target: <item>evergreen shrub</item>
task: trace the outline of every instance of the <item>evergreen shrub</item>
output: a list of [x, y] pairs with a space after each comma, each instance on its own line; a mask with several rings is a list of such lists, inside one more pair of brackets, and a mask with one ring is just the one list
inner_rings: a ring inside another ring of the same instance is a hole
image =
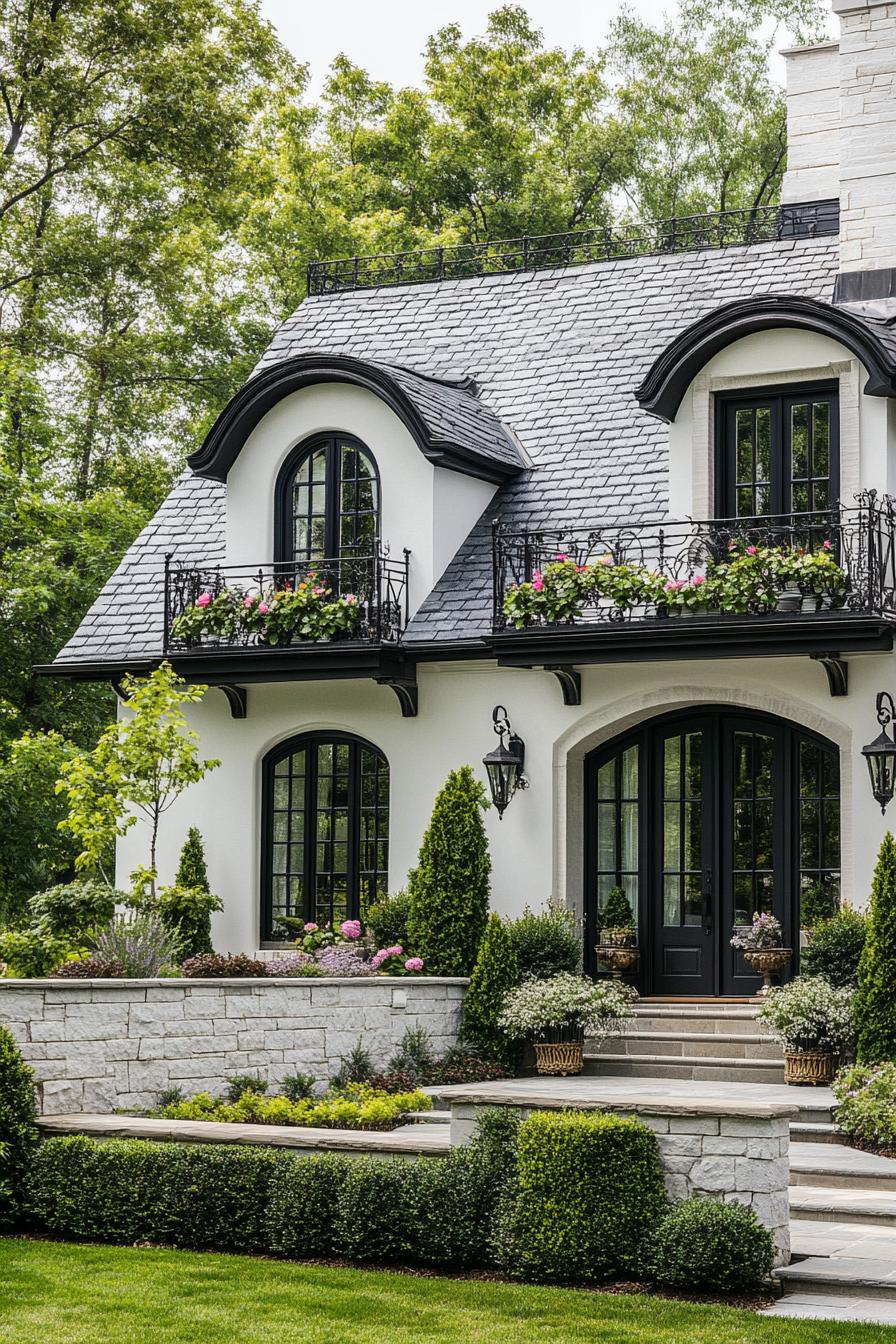
[[0, 1230], [12, 1227], [17, 1221], [21, 1212], [28, 1171], [38, 1144], [33, 1072], [25, 1063], [9, 1031], [0, 1026]]
[[855, 1004], [855, 1018], [858, 1035], [857, 1056], [860, 1063], [874, 1064], [896, 1060], [896, 930], [896, 841], [888, 831], [881, 845], [872, 885], [867, 935], [859, 965], [858, 989]]
[[113, 918], [117, 905], [127, 904], [128, 895], [98, 880], [86, 879], [57, 885], [36, 894], [29, 899], [28, 908], [33, 927], [41, 934], [72, 939], [78, 941], [91, 932], [105, 926]]
[[867, 935], [868, 921], [863, 913], [844, 906], [832, 917], [817, 925], [808, 946], [802, 950], [800, 957], [800, 973], [810, 976], [821, 976], [834, 986], [840, 988], [855, 987], [858, 981], [859, 965]]
[[496, 1248], [500, 1264], [516, 1277], [535, 1280], [598, 1283], [639, 1272], [643, 1243], [667, 1205], [655, 1135], [639, 1121], [610, 1115], [572, 1111], [533, 1114], [519, 1127], [517, 1180], [503, 1203], [497, 1223]]
[[408, 891], [402, 890], [384, 898], [368, 907], [364, 921], [377, 948], [385, 948], [398, 945], [410, 956], [414, 950], [408, 932], [408, 926], [410, 911], [410, 896]]
[[517, 961], [520, 978], [533, 977], [539, 979], [549, 979], [562, 972], [576, 974], [580, 969], [582, 948], [580, 932], [573, 913], [558, 903], [548, 902], [544, 910], [535, 913], [527, 905], [522, 916], [508, 923], [507, 930], [511, 946]]
[[463, 1007], [462, 1039], [475, 1045], [487, 1055], [508, 1066], [514, 1065], [517, 1050], [496, 1024], [507, 994], [519, 985], [520, 975], [517, 959], [506, 925], [495, 912], [488, 919]]
[[482, 813], [487, 804], [483, 785], [475, 777], [470, 765], [451, 772], [435, 801], [430, 823], [423, 840], [410, 889], [408, 936], [416, 955], [422, 957], [429, 975], [464, 976], [472, 972], [488, 915], [490, 861]]
[[174, 885], [160, 889], [157, 899], [158, 908], [161, 919], [177, 939], [184, 959], [213, 952], [211, 937], [211, 912], [223, 909], [222, 901], [210, 891], [202, 837], [196, 826], [190, 828], [182, 849]]
[[708, 1200], [690, 1199], [678, 1205], [666, 1214], [651, 1238], [645, 1256], [648, 1271], [657, 1282], [665, 1286], [698, 1291], [735, 1292], [757, 1289], [770, 1277], [773, 1264], [773, 1240], [770, 1232], [760, 1224], [753, 1211], [737, 1204], [724, 1204]]

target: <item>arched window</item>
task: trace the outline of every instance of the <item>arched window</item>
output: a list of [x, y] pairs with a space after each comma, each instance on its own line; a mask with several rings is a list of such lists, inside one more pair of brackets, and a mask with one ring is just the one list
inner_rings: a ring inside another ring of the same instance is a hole
[[284, 931], [277, 923], [280, 916], [296, 917], [322, 924], [357, 917], [388, 890], [389, 768], [385, 756], [370, 743], [347, 734], [308, 733], [281, 743], [268, 754], [263, 764], [262, 843], [262, 941], [283, 941]]
[[755, 911], [776, 915], [783, 925], [786, 945], [799, 948], [800, 898], [810, 889], [822, 887], [832, 903], [838, 898], [840, 881], [840, 767], [835, 744], [782, 720], [745, 711], [701, 706], [654, 720], [589, 755], [586, 764], [586, 954], [592, 958], [601, 912], [612, 887], [624, 888], [640, 929], [642, 991], [662, 995], [737, 995], [754, 993], [758, 981], [729, 943], [733, 928], [750, 922]]
[[372, 454], [360, 441], [348, 435], [325, 435], [300, 444], [288, 457], [278, 479], [275, 506], [276, 561], [287, 563], [372, 556], [379, 534], [380, 496], [378, 473]]

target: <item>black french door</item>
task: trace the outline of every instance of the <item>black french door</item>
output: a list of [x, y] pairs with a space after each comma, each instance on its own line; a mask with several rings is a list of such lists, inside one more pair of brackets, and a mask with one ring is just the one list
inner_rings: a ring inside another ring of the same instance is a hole
[[593, 949], [601, 908], [613, 886], [622, 886], [636, 912], [642, 953], [639, 980], [642, 993], [676, 996], [751, 995], [760, 982], [730, 943], [733, 927], [749, 924], [756, 912], [772, 914], [782, 922], [787, 945], [798, 942], [800, 890], [819, 886], [839, 890], [839, 760], [834, 746], [781, 720], [709, 707], [698, 712], [667, 715], [588, 757], [586, 768], [586, 965], [596, 970]]

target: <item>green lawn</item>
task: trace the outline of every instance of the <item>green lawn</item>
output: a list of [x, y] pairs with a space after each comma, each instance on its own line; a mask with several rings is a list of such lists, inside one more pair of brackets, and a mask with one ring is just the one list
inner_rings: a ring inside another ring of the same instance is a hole
[[0, 1239], [0, 1339], [5, 1344], [276, 1344], [524, 1344], [534, 1340], [562, 1344], [595, 1341], [629, 1344], [814, 1344], [848, 1340], [860, 1344], [894, 1339], [893, 1333], [880, 1327], [764, 1319], [746, 1312], [646, 1298], [310, 1266], [223, 1255]]

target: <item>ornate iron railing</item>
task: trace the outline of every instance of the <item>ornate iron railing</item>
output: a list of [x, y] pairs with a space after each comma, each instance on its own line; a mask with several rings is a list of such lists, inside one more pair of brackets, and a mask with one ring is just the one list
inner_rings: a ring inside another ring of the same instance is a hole
[[[265, 614], [258, 611], [262, 603], [270, 609], [279, 599], [276, 595], [298, 590], [302, 585], [319, 590], [321, 603], [335, 602], [341, 597], [351, 604], [350, 621], [332, 637], [340, 642], [399, 643], [408, 621], [408, 579], [410, 551], [405, 550], [400, 560], [391, 559], [382, 547], [369, 554], [348, 553], [336, 558], [270, 563], [251, 568], [215, 565], [191, 567], [166, 557], [164, 584], [164, 652], [209, 651], [259, 650], [309, 642], [303, 635], [284, 636], [282, 620], [275, 646], [265, 629]], [[178, 631], [179, 618], [196, 611], [207, 595], [206, 609], [218, 598], [225, 598], [219, 629], [193, 634]]]
[[839, 202], [828, 201], [760, 207], [541, 235], [437, 247], [387, 254], [312, 261], [307, 269], [307, 291], [312, 296], [376, 287], [435, 282], [476, 276], [545, 269], [624, 258], [650, 256], [836, 234], [839, 229]]
[[[581, 567], [600, 563], [632, 566], [662, 575], [672, 583], [691, 585], [752, 547], [811, 553], [825, 549], [843, 572], [843, 581], [835, 598], [818, 600], [821, 610], [896, 617], [896, 499], [869, 491], [856, 496], [855, 506], [821, 513], [594, 528], [513, 529], [496, 522], [493, 527], [494, 630], [499, 632], [514, 624], [505, 612], [505, 598], [518, 584], [536, 582], [549, 564], [565, 557]], [[653, 600], [623, 607], [598, 593], [561, 625], [594, 625], [603, 622], [629, 623], [655, 619], [667, 609]], [[749, 606], [746, 615], [768, 614], [768, 605]], [[549, 624], [537, 614], [525, 624]], [[801, 606], [801, 611], [816, 610], [811, 600]]]

